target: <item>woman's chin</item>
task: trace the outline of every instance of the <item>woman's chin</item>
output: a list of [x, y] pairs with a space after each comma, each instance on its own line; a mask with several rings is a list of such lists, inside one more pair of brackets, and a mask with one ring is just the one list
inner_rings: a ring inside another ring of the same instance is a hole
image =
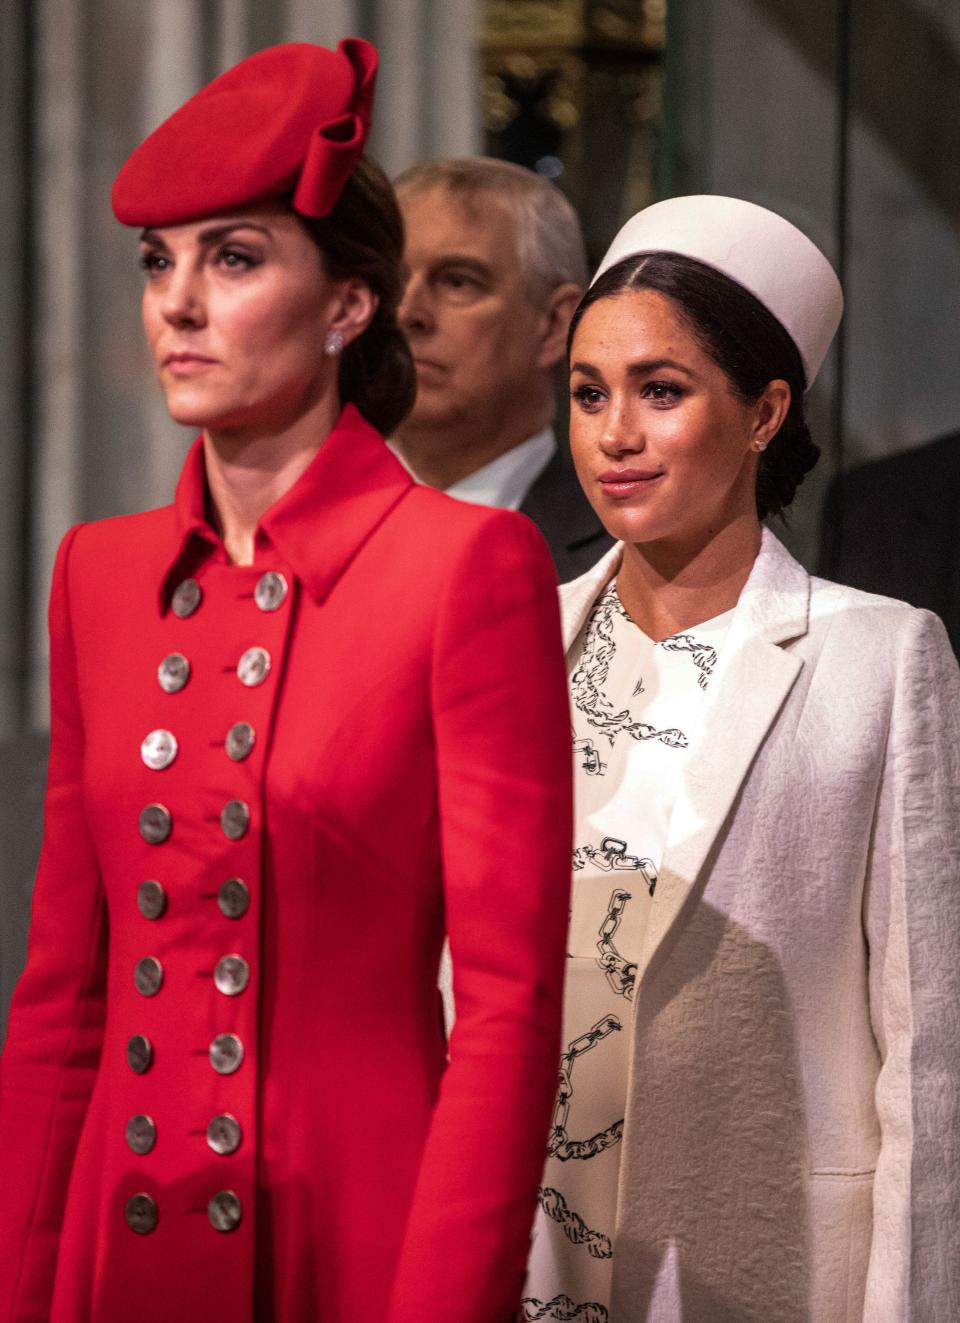
[[659, 540], [670, 531], [664, 526], [664, 521], [650, 518], [649, 513], [622, 508], [609, 508], [599, 513], [606, 531], [618, 541], [633, 544]]
[[181, 426], [201, 430], [216, 430], [225, 424], [230, 416], [226, 410], [214, 407], [208, 402], [202, 402], [168, 395], [165, 402], [169, 415], [173, 422]]

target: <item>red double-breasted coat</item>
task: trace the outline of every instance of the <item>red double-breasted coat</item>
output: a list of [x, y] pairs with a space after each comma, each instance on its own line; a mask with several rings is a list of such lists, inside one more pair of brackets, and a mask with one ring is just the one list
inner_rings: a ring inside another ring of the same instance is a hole
[[[413, 482], [358, 413], [348, 406], [308, 470], [260, 522], [252, 567], [231, 565], [206, 516], [202, 446], [192, 448], [172, 507], [74, 528], [61, 545], [51, 597], [52, 757], [28, 962], [14, 998], [0, 1080], [0, 1318], [18, 1323], [190, 1323], [212, 1317], [334, 1323], [500, 1323], [516, 1309], [555, 1079], [571, 839], [568, 713], [553, 570], [538, 532], [521, 516], [458, 503]], [[435, 978], [445, 929], [452, 945], [458, 1015], [447, 1062]]]

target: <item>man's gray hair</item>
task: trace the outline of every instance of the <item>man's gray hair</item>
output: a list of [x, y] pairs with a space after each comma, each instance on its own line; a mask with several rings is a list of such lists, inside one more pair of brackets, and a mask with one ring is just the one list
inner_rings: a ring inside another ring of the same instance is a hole
[[469, 209], [481, 215], [478, 204], [491, 198], [498, 199], [512, 215], [515, 222], [518, 258], [532, 298], [539, 303], [561, 284], [571, 282], [585, 289], [588, 276], [587, 262], [580, 222], [571, 204], [554, 184], [531, 170], [511, 162], [486, 157], [437, 159], [416, 165], [398, 176], [394, 185], [400, 197], [442, 186]]

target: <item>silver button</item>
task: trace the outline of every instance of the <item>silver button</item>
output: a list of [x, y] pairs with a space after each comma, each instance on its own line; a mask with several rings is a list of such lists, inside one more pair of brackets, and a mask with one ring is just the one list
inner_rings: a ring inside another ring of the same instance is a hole
[[237, 919], [243, 916], [248, 909], [250, 898], [249, 890], [242, 880], [235, 878], [231, 878], [224, 882], [220, 887], [217, 898], [219, 907], [224, 916], [231, 919]]
[[141, 757], [144, 764], [150, 769], [160, 771], [168, 767], [176, 758], [178, 750], [178, 741], [171, 731], [163, 729], [155, 729], [144, 738], [141, 745]]
[[241, 1142], [242, 1132], [240, 1124], [235, 1117], [229, 1114], [221, 1114], [212, 1118], [208, 1125], [206, 1133], [206, 1141], [209, 1147], [216, 1153], [223, 1155], [229, 1155], [236, 1151]]
[[143, 1074], [147, 1072], [152, 1064], [153, 1054], [152, 1045], [146, 1036], [138, 1034], [130, 1037], [126, 1047], [126, 1059], [131, 1070], [137, 1074]]
[[160, 844], [167, 840], [171, 833], [172, 827], [172, 818], [170, 813], [162, 804], [154, 803], [146, 806], [140, 811], [138, 823], [140, 835], [147, 843], [155, 845]]
[[163, 887], [157, 880], [146, 880], [140, 884], [137, 894], [137, 903], [140, 914], [148, 920], [155, 920], [161, 917], [166, 907], [166, 895]]
[[153, 997], [159, 990], [163, 980], [163, 972], [161, 964], [155, 957], [149, 956], [140, 960], [135, 967], [134, 980], [137, 991], [146, 997]]
[[262, 684], [270, 670], [271, 662], [270, 654], [265, 648], [258, 646], [253, 646], [243, 653], [237, 665], [237, 675], [242, 684], [248, 687], [255, 687]]
[[174, 652], [165, 657], [158, 667], [157, 676], [158, 682], [163, 691], [170, 694], [178, 692], [185, 686], [190, 676], [191, 668], [188, 660], [182, 653]]
[[228, 757], [235, 761], [243, 761], [253, 749], [256, 738], [254, 728], [247, 722], [237, 722], [231, 727], [226, 736], [225, 747]]
[[263, 574], [256, 585], [254, 596], [257, 607], [263, 612], [274, 612], [283, 604], [288, 592], [288, 585], [284, 575], [278, 572], [269, 571]]
[[154, 1231], [158, 1223], [158, 1209], [154, 1200], [148, 1195], [144, 1193], [138, 1193], [128, 1199], [125, 1209], [125, 1219], [128, 1227], [138, 1235], [145, 1235]]
[[218, 1192], [212, 1196], [208, 1204], [208, 1216], [212, 1227], [219, 1232], [228, 1233], [236, 1229], [240, 1222], [242, 1209], [239, 1198], [233, 1191], [226, 1190]]
[[241, 800], [230, 800], [222, 809], [220, 815], [220, 821], [223, 832], [231, 840], [236, 841], [242, 838], [248, 830], [250, 818], [250, 812], [246, 803]]
[[237, 1035], [230, 1033], [217, 1035], [211, 1043], [209, 1050], [209, 1057], [211, 1066], [218, 1074], [227, 1075], [234, 1073], [241, 1065], [244, 1055], [244, 1050], [242, 1042]]
[[156, 1142], [156, 1127], [152, 1118], [144, 1114], [138, 1114], [133, 1116], [128, 1120], [125, 1131], [126, 1142], [133, 1153], [144, 1156], [152, 1150]]
[[180, 583], [174, 591], [171, 601], [172, 609], [175, 615], [182, 619], [189, 617], [194, 613], [200, 604], [202, 597], [202, 590], [195, 579], [189, 578]]
[[218, 990], [226, 996], [235, 996], [241, 993], [248, 985], [250, 973], [248, 962], [241, 956], [237, 954], [229, 954], [221, 958], [217, 963], [214, 974], [214, 981]]

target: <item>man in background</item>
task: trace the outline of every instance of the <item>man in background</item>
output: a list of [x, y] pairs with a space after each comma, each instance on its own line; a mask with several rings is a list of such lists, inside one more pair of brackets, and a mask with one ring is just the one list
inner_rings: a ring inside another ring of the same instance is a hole
[[487, 158], [464, 158], [421, 163], [395, 181], [407, 232], [406, 260], [411, 274], [399, 317], [415, 359], [418, 385], [416, 404], [392, 441], [396, 453], [419, 480], [464, 500], [522, 511], [538, 524], [552, 552], [560, 582], [579, 576], [612, 544], [579, 487], [565, 443], [559, 443], [553, 431], [558, 367], [564, 361], [568, 325], [588, 278], [580, 224], [567, 199], [545, 179], [519, 165]]
[[871, 592], [898, 598], [934, 612], [943, 620], [956, 654], [960, 657], [960, 433], [953, 433], [916, 448], [863, 465], [835, 479], [826, 501], [819, 573], [827, 578]]
[[0, 787], [0, 845], [2, 849], [0, 872], [0, 1048], [4, 1043], [10, 998], [25, 961], [33, 882], [41, 843], [43, 820], [43, 803], [49, 742], [47, 735], [36, 732], [27, 732], [10, 737], [0, 745]]

